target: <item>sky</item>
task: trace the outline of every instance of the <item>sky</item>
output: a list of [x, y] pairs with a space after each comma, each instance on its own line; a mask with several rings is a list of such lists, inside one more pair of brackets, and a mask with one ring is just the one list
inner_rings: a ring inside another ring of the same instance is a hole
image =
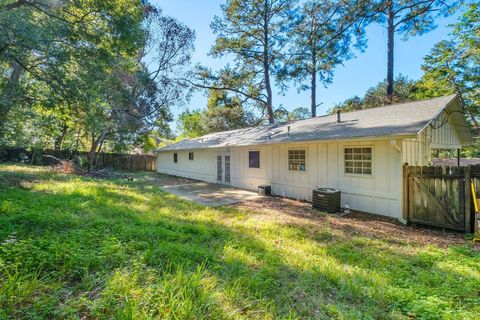
[[[356, 57], [337, 67], [333, 81], [327, 88], [320, 86], [317, 92], [318, 102], [322, 103], [317, 110], [318, 115], [324, 114], [335, 104], [356, 95], [361, 96], [370, 88], [386, 78], [387, 58], [387, 34], [384, 27], [377, 25], [370, 25], [367, 30], [368, 46], [364, 52], [356, 54]], [[193, 64], [200, 63], [215, 70], [222, 66], [222, 62], [207, 55], [215, 40], [215, 36], [209, 26], [215, 15], [221, 15], [220, 5], [226, 1], [222, 0], [151, 0], [162, 8], [164, 14], [174, 17], [192, 29], [196, 31], [195, 51], [193, 58]], [[447, 25], [456, 22], [456, 15], [446, 18], [437, 18], [438, 27], [429, 33], [402, 41], [400, 36], [396, 35], [395, 60], [394, 71], [396, 76], [400, 73], [413, 80], [420, 78], [422, 74], [421, 67], [424, 57], [436, 43], [447, 38], [449, 30]], [[289, 110], [299, 107], [310, 107], [310, 95], [308, 91], [299, 93], [292, 85], [285, 95], [280, 95], [276, 91], [273, 100], [275, 108], [282, 105]], [[177, 110], [172, 110], [175, 116], [187, 109], [205, 108], [207, 99], [205, 94], [199, 93], [194, 95], [187, 105]]]

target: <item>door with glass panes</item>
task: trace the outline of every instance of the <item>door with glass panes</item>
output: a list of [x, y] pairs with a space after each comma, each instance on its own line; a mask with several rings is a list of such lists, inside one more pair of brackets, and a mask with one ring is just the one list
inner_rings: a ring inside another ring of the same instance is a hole
[[228, 184], [231, 182], [230, 173], [230, 155], [218, 154], [220, 155], [217, 155], [216, 163], [217, 173], [217, 183], [224, 183]]

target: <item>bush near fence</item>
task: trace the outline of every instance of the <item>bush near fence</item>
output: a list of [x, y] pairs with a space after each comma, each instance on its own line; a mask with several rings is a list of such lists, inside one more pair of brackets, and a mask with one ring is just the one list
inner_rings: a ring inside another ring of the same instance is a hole
[[[43, 150], [37, 149], [15, 148], [0, 148], [0, 162], [15, 162], [28, 163], [38, 165], [51, 165], [56, 163], [55, 159], [47, 156], [51, 156], [63, 160], [73, 160], [75, 155], [75, 151], [69, 150], [53, 150], [47, 149]], [[127, 154], [105, 153], [98, 153], [96, 157], [96, 167], [100, 168], [109, 167], [122, 170], [139, 171], [156, 171], [156, 156], [150, 155], [137, 155]], [[76, 152], [78, 157], [87, 157], [87, 152]]]

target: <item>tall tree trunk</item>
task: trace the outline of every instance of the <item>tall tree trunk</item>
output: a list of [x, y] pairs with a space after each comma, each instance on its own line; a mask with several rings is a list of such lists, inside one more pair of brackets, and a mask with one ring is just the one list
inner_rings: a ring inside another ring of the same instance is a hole
[[395, 34], [394, 17], [393, 4], [393, 0], [388, 2], [388, 26], [387, 30], [388, 34], [388, 55], [387, 78], [387, 90], [386, 95], [388, 105], [389, 104], [393, 103], [394, 87], [394, 38]]
[[[100, 142], [97, 152], [97, 156], [101, 154], [104, 143], [106, 139], [104, 139]], [[96, 160], [96, 166], [98, 166], [99, 161], [96, 157], [95, 162]], [[103, 161], [102, 164], [103, 165], [104, 165]]]
[[268, 22], [269, 24], [268, 13], [268, 5], [265, 1], [264, 32], [264, 40], [263, 63], [263, 68], [264, 72], [265, 84], [267, 96], [267, 101], [266, 105], [268, 116], [269, 123], [274, 124], [273, 103], [272, 92], [270, 80], [270, 72], [269, 49], [270, 51], [269, 44], [269, 29]]
[[312, 62], [311, 69], [311, 116], [312, 118], [316, 117], [316, 110], [317, 106], [316, 99], [316, 79], [317, 73], [316, 62], [316, 52], [315, 43], [311, 43], [312, 49], [312, 59], [311, 64]]
[[0, 137], [2, 137], [5, 129], [4, 126], [6, 122], [8, 114], [18, 98], [19, 94], [18, 89], [20, 78], [24, 70], [18, 62], [14, 61], [11, 64], [12, 71], [9, 78], [7, 86], [4, 89], [0, 96]]
[[92, 136], [92, 141], [91, 148], [87, 155], [87, 157], [89, 165], [89, 171], [93, 171], [94, 167], [95, 159], [97, 151], [98, 148], [100, 144], [102, 144], [104, 140], [108, 134], [108, 130], [104, 129], [100, 135], [96, 138], [95, 137], [93, 133]]
[[54, 145], [54, 149], [56, 150], [60, 150], [62, 147], [64, 139], [68, 131], [68, 127], [65, 123], [62, 127], [62, 129], [61, 133], [55, 140]]

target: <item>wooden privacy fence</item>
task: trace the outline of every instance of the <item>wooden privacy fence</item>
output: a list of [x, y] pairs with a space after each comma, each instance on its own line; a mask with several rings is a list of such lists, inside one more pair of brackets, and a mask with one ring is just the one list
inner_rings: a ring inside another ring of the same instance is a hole
[[472, 232], [473, 215], [472, 208], [472, 199], [471, 182], [473, 181], [477, 189], [474, 193], [477, 193], [480, 183], [480, 166], [467, 166], [463, 167], [449, 166], [435, 167], [437, 166], [410, 166], [404, 165], [404, 219], [410, 222], [468, 232]]
[[156, 156], [148, 155], [140, 155], [118, 154], [101, 153], [97, 155], [96, 161], [96, 166], [101, 167], [112, 167], [116, 169], [124, 170], [137, 171], [156, 171]]
[[[75, 152], [71, 150], [33, 150], [22, 148], [0, 148], [0, 162], [21, 162], [30, 163], [38, 165], [48, 165], [56, 163], [50, 156], [63, 160], [73, 160]], [[136, 171], [156, 171], [156, 156], [152, 155], [139, 155], [127, 154], [105, 153], [97, 153], [95, 163], [96, 167], [111, 167], [116, 169]], [[77, 157], [87, 157], [87, 152], [77, 152]]]

